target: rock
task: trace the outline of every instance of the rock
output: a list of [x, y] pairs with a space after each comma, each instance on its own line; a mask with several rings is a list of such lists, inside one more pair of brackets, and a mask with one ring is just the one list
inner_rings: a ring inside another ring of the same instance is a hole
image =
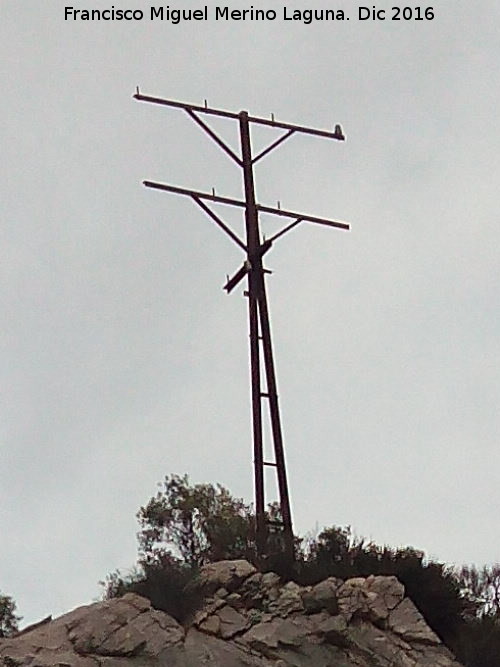
[[258, 651], [268, 658], [277, 659], [280, 657], [280, 652], [289, 650], [298, 651], [312, 634], [311, 629], [307, 624], [303, 623], [301, 617], [285, 619], [275, 618], [270, 621], [257, 624], [241, 637], [241, 641], [246, 644], [251, 648]]
[[259, 609], [262, 608], [262, 602], [266, 595], [265, 591], [262, 587], [262, 580], [263, 576], [262, 573], [257, 572], [245, 580], [240, 587], [238, 591], [242, 598], [245, 607], [249, 609], [254, 607]]
[[261, 584], [260, 583], [261, 594], [264, 600], [268, 602], [272, 602], [278, 599], [280, 592], [280, 577], [276, 573], [268, 572], [262, 575]]
[[318, 625], [318, 631], [319, 635], [324, 637], [325, 641], [336, 646], [342, 647], [346, 647], [349, 645], [348, 632], [347, 630], [348, 626], [344, 617], [340, 615], [335, 616], [330, 616], [321, 621]]
[[220, 588], [224, 588], [229, 592], [233, 591], [247, 578], [256, 573], [256, 568], [245, 560], [226, 560], [208, 564], [201, 568], [199, 580], [202, 587], [208, 591], [215, 591]]
[[254, 574], [249, 576], [242, 584], [239, 589], [240, 594], [250, 593], [254, 593], [260, 591], [262, 584], [263, 574], [259, 572], [255, 572]]
[[343, 615], [348, 623], [354, 616], [362, 617], [368, 613], [368, 599], [365, 578], [353, 578], [344, 582], [339, 588], [337, 592], [337, 600], [339, 613]]
[[266, 572], [268, 573], [263, 574], [261, 578], [261, 584], [264, 589], [276, 588], [280, 585], [280, 577], [276, 573], [270, 572]]
[[274, 658], [278, 658], [276, 651], [278, 647], [278, 641], [277, 632], [281, 622], [279, 619], [274, 619], [269, 622], [259, 623], [253, 626], [241, 639], [250, 647], [258, 651], [267, 657]]
[[166, 646], [182, 641], [184, 637], [184, 630], [175, 620], [162, 612], [152, 609], [149, 601], [134, 594], [128, 594], [123, 597], [99, 604], [91, 610], [84, 607], [84, 613], [70, 615], [65, 624], [69, 639], [77, 653], [85, 655], [119, 656], [156, 655]]
[[199, 629], [204, 632], [214, 635], [218, 635], [220, 631], [221, 625], [221, 620], [218, 615], [215, 614], [208, 617], [198, 624]]
[[[194, 628], [190, 628], [186, 636], [182, 654], [172, 652], [165, 656], [165, 660], [155, 663], [150, 667], [270, 667], [268, 661], [259, 654], [254, 652], [246, 646], [242, 646], [235, 641], [225, 641], [213, 636], [202, 634]], [[147, 667], [140, 664], [136, 664], [129, 667]]]
[[[338, 611], [350, 622], [354, 617], [361, 618], [366, 618], [383, 627], [391, 611], [399, 605], [404, 597], [404, 586], [393, 576], [372, 576], [365, 578], [355, 578], [347, 580], [337, 590]], [[327, 580], [317, 586], [325, 584]]]
[[225, 599], [217, 598], [213, 599], [209, 598], [205, 600], [203, 608], [194, 613], [193, 624], [197, 626], [205, 620], [209, 616], [216, 612], [220, 608], [226, 605]]
[[247, 561], [223, 561], [203, 569], [204, 583], [215, 596], [207, 598], [186, 629], [166, 613], [152, 608], [148, 600], [132, 594], [79, 608], [55, 620], [34, 624], [12, 638], [0, 640], [0, 666], [12, 667], [332, 667], [461, 667], [429, 627], [412, 602], [404, 596], [404, 589], [395, 577], [356, 578], [343, 582], [332, 577], [312, 587], [302, 587], [292, 581], [280, 587], [280, 578], [274, 573], [259, 574]]
[[388, 617], [390, 612], [404, 599], [404, 587], [395, 576], [371, 576], [366, 579], [367, 599], [368, 612], [370, 620], [377, 624], [384, 623]]
[[405, 598], [389, 615], [388, 622], [388, 627], [394, 632], [401, 636], [407, 641], [414, 641], [423, 642], [429, 644], [439, 645], [440, 641], [436, 634], [430, 629], [422, 615], [409, 598]]
[[366, 579], [368, 590], [375, 592], [378, 596], [384, 600], [384, 604], [387, 609], [390, 610], [394, 609], [404, 598], [404, 587], [395, 576], [375, 576], [371, 575]]
[[250, 626], [250, 622], [248, 618], [240, 613], [230, 606], [227, 605], [216, 611], [217, 616], [220, 620], [220, 636], [224, 639], [228, 639], [242, 632]]
[[303, 591], [302, 598], [303, 603], [306, 613], [316, 613], [326, 608], [329, 613], [334, 614], [338, 613], [337, 592], [340, 587], [343, 583], [343, 581], [334, 577], [330, 577], [310, 588], [309, 587]]
[[35, 629], [36, 629], [52, 621], [52, 616], [50, 615], [43, 619], [27, 626], [20, 631], [14, 633], [13, 637], [17, 637], [28, 633]]
[[10, 660], [13, 664], [32, 665], [38, 667], [52, 667], [65, 665], [69, 667], [95, 667], [97, 656], [129, 658], [139, 655], [152, 657], [158, 655], [167, 648], [184, 640], [184, 630], [174, 619], [162, 612], [152, 609], [149, 601], [134, 594], [128, 594], [124, 597], [94, 604], [79, 608], [49, 623], [45, 624], [15, 638], [0, 642], [0, 656], [3, 665], [8, 665]]
[[304, 607], [301, 594], [302, 590], [300, 586], [293, 582], [289, 582], [281, 588], [279, 595], [269, 606], [269, 610], [273, 613], [279, 614], [280, 616], [285, 617], [292, 612], [303, 611]]
[[241, 606], [242, 598], [241, 594], [235, 593], [230, 593], [226, 598], [226, 603], [233, 607], [237, 608]]
[[310, 627], [299, 617], [283, 619], [277, 627], [277, 637], [278, 643], [284, 647], [290, 647], [297, 649], [302, 646], [307, 639], [311, 634]]

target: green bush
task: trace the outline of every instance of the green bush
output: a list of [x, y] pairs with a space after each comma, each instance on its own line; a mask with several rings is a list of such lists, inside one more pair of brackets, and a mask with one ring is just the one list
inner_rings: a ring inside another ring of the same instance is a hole
[[0, 593], [0, 638], [5, 638], [10, 636], [18, 630], [18, 624], [21, 618], [16, 615], [16, 604], [11, 597]]
[[200, 608], [204, 597], [197, 584], [198, 570], [169, 555], [163, 561], [152, 564], [143, 564], [127, 576], [122, 576], [118, 570], [107, 576], [106, 581], [100, 583], [105, 587], [104, 600], [122, 596], [127, 593], [134, 593], [149, 599], [154, 608], [166, 612], [182, 624], [189, 621], [195, 611]]

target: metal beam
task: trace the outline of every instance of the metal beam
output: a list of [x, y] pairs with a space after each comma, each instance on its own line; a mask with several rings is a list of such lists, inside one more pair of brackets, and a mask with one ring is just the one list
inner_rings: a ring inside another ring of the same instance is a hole
[[249, 272], [251, 268], [251, 263], [246, 259], [243, 265], [237, 272], [233, 277], [229, 278], [223, 288], [229, 294], [241, 281]]
[[[144, 95], [138, 92], [134, 96], [136, 100], [187, 110], [189, 110], [210, 115], [215, 115], [233, 119], [238, 119], [240, 114], [223, 110], [175, 101]], [[345, 140], [344, 136], [335, 132], [326, 131], [288, 123], [247, 115], [248, 122], [272, 127], [281, 129], [290, 130], [301, 133], [339, 140]]]
[[[256, 259], [260, 258], [272, 247], [272, 240], [265, 240], [260, 246], [254, 255], [252, 255], [252, 261], [249, 260], [245, 260], [244, 264], [232, 278], [228, 278], [226, 283], [222, 288], [229, 294], [250, 271], [252, 267], [252, 262]], [[268, 270], [262, 269], [264, 273], [272, 273]]]
[[324, 225], [345, 230], [349, 230], [350, 226], [348, 223], [336, 221], [300, 213], [285, 210], [261, 205], [257, 205], [258, 211], [264, 213], [266, 213], [283, 217], [300, 219], [301, 221], [305, 221]]
[[256, 539], [258, 556], [262, 557], [266, 553], [267, 535], [267, 528], [265, 522], [265, 509], [263, 436], [262, 419], [260, 354], [259, 343], [259, 314], [258, 307], [262, 285], [262, 279], [261, 260], [258, 255], [258, 250], [261, 245], [254, 185], [248, 116], [247, 112], [240, 112], [239, 117], [239, 124], [242, 160], [243, 180], [245, 196], [245, 212], [246, 234], [249, 271], [248, 276], [249, 324], [251, 373], [252, 418], [253, 428], [254, 471], [255, 506], [256, 516]]
[[141, 93], [136, 93], [133, 97], [137, 100], [155, 104], [188, 110], [192, 110], [198, 112], [210, 115], [215, 115], [234, 119], [238, 119], [239, 117], [238, 113], [216, 109], [205, 106], [194, 105], [182, 102], [169, 100], [161, 98], [145, 95]]
[[[226, 205], [237, 206], [235, 207], [246, 208], [246, 203], [240, 200], [224, 197], [161, 183], [149, 181], [142, 181], [146, 187], [171, 192], [177, 194], [203, 199]], [[299, 219], [310, 222], [320, 224], [349, 231], [350, 227], [348, 223], [336, 221], [309, 215], [256, 204], [257, 211], [283, 217]]]

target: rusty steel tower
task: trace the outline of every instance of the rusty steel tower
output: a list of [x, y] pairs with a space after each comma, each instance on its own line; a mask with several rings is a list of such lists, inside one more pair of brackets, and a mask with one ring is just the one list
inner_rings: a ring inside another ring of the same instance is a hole
[[[249, 116], [245, 110], [238, 113], [211, 108], [207, 104], [200, 106], [144, 95], [137, 89], [134, 98], [140, 101], [180, 109], [188, 114], [243, 171], [244, 200], [216, 196], [214, 191], [210, 194], [156, 182], [144, 181], [144, 186], [190, 197], [244, 252], [245, 259], [241, 268], [223, 285], [228, 294], [248, 275], [248, 288], [244, 293], [248, 299], [249, 311], [251, 390], [253, 435], [254, 475], [257, 549], [260, 557], [266, 555], [269, 530], [269, 523], [265, 509], [264, 466], [270, 466], [276, 469], [279, 494], [279, 501], [285, 551], [291, 561], [294, 557], [293, 529], [282, 432], [265, 281], [266, 270], [263, 265], [263, 256], [278, 238], [302, 222], [310, 222], [345, 230], [349, 229], [349, 224], [261, 205], [256, 202], [254, 183], [254, 164], [294, 134], [301, 133], [343, 141], [345, 138], [339, 125], [335, 126], [334, 132], [324, 131], [276, 121], [273, 116], [269, 119]], [[241, 155], [237, 155], [204, 120], [203, 116], [218, 116], [238, 121]], [[244, 208], [246, 228], [245, 242], [210, 208], [207, 202]], [[281, 135], [257, 155], [252, 154], [250, 128], [252, 124], [271, 127], [282, 131]], [[259, 225], [259, 213], [273, 214], [292, 221], [267, 240], [261, 240]], [[262, 400], [268, 400], [275, 461], [264, 461]], [[265, 376], [265, 384], [263, 387], [261, 357]]]

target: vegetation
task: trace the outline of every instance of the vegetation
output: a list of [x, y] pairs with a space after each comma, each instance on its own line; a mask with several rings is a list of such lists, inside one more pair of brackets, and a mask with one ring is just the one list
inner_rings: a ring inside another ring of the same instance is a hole
[[462, 598], [467, 601], [467, 610], [464, 615], [461, 630], [451, 647], [458, 658], [466, 667], [498, 667], [500, 663], [500, 565], [480, 568], [472, 567], [462, 567], [457, 574]]
[[202, 594], [196, 585], [198, 569], [171, 556], [166, 556], [163, 560], [152, 563], [143, 562], [129, 574], [124, 576], [118, 570], [108, 575], [105, 581], [99, 583], [105, 588], [104, 599], [119, 597], [130, 591], [149, 599], [154, 608], [164, 611], [182, 623], [190, 619], [193, 613], [200, 608], [202, 601]]
[[[318, 536], [307, 539], [296, 538], [296, 561], [292, 570], [284, 559], [279, 534], [270, 537], [270, 554], [261, 569], [277, 571], [284, 580], [293, 579], [302, 585], [313, 584], [329, 576], [347, 578], [372, 574], [395, 575], [404, 584], [406, 592], [420, 610], [431, 627], [466, 667], [500, 667], [500, 566], [486, 568], [465, 567], [457, 571], [441, 563], [426, 560], [423, 552], [411, 547], [396, 549], [375, 544], [353, 536], [350, 527], [332, 527], [323, 530]], [[105, 598], [115, 597], [130, 591], [149, 597], [154, 607], [166, 611], [182, 622], [188, 619], [201, 602], [201, 595], [196, 585], [199, 566], [222, 559], [244, 558], [257, 565], [253, 509], [241, 499], [233, 498], [227, 489], [219, 485], [206, 484], [190, 485], [188, 477], [172, 476], [166, 478], [158, 493], [137, 514], [140, 526], [138, 565], [132, 573], [124, 577], [118, 571], [108, 576], [105, 584]], [[279, 518], [279, 506], [273, 505], [268, 508], [270, 518]]]
[[207, 563], [227, 558], [255, 558], [254, 522], [251, 507], [239, 499], [233, 498], [227, 489], [220, 485], [202, 484], [190, 486], [187, 475], [182, 477], [174, 475], [165, 479], [162, 491], [158, 492], [145, 507], [140, 508], [137, 516], [142, 530], [138, 535], [141, 564], [163, 563], [167, 559], [177, 558], [190, 567], [195, 568]]
[[16, 609], [16, 605], [10, 596], [0, 593], [0, 638], [5, 638], [10, 636], [18, 630], [18, 622], [22, 619], [15, 614]]

